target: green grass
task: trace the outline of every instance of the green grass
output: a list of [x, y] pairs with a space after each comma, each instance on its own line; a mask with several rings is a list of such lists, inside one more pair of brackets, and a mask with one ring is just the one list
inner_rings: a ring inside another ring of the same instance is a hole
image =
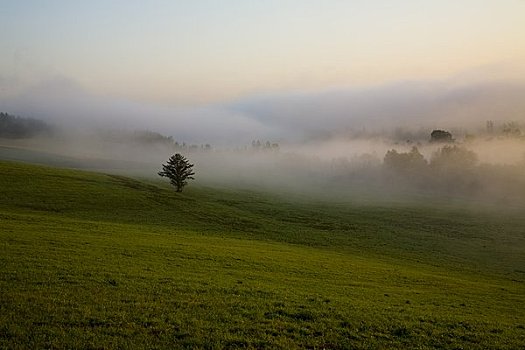
[[462, 208], [457, 206], [403, 204], [384, 206], [292, 199], [266, 193], [208, 188], [192, 184], [183, 194], [177, 194], [164, 183], [146, 182], [115, 176], [0, 161], [0, 349], [27, 348], [313, 348], [516, 349], [525, 347], [525, 219], [521, 213]]

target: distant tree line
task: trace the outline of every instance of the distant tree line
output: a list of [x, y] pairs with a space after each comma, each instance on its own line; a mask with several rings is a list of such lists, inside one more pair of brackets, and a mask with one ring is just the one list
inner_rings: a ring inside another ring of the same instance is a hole
[[119, 143], [151, 144], [165, 144], [169, 145], [174, 143], [172, 136], [165, 136], [159, 133], [148, 130], [137, 130], [133, 131], [125, 130], [116, 130], [110, 129], [108, 130], [98, 130], [97, 132], [100, 138], [105, 141]]
[[[453, 130], [431, 129], [423, 126], [416, 128], [408, 126], [399, 127], [395, 127], [391, 129], [369, 129], [363, 128], [359, 129], [351, 128], [346, 128], [329, 132], [318, 133], [313, 136], [320, 140], [328, 140], [332, 138], [339, 137], [347, 139], [387, 139], [397, 144], [412, 144], [416, 145], [428, 142], [436, 143], [455, 142], [454, 135], [460, 139], [472, 139], [478, 137], [495, 137], [516, 138], [525, 139], [525, 126], [523, 122], [511, 121], [499, 121], [487, 120], [485, 126], [482, 125], [474, 130], [469, 130], [462, 128], [454, 128]], [[429, 140], [429, 134], [431, 135]]]
[[279, 148], [279, 144], [277, 143], [271, 143], [270, 141], [262, 142], [259, 140], [253, 140], [251, 144], [253, 150], [278, 150]]
[[188, 144], [184, 142], [180, 143], [178, 142], [174, 142], [173, 146], [176, 151], [211, 151], [213, 147], [209, 144]]
[[184, 142], [175, 141], [173, 136], [166, 136], [160, 133], [148, 130], [137, 130], [133, 131], [123, 130], [102, 130], [98, 132], [104, 141], [129, 144], [127, 143], [150, 146], [164, 146], [173, 150], [174, 151], [208, 151], [212, 150], [212, 146], [208, 143], [204, 144], [188, 144]]
[[470, 192], [479, 188], [480, 184], [479, 174], [475, 173], [478, 165], [478, 157], [474, 152], [464, 147], [456, 145], [446, 145], [439, 149], [431, 156], [428, 162], [415, 146], [409, 152], [398, 152], [395, 150], [391, 150], [386, 153], [383, 163], [384, 175], [397, 185], [409, 185], [413, 187], [431, 188], [438, 189], [441, 191]]
[[[442, 143], [429, 157], [425, 158], [416, 145], [407, 151], [388, 150], [382, 159], [374, 154], [363, 154], [359, 156], [355, 156], [350, 160], [343, 158], [334, 159], [331, 164], [331, 181], [333, 185], [369, 191], [380, 191], [385, 194], [430, 193], [437, 193], [449, 195], [482, 196], [503, 201], [522, 200], [525, 196], [525, 153], [520, 161], [513, 164], [502, 164], [480, 163], [477, 154], [468, 148], [469, 143], [457, 144], [452, 137], [452, 133], [442, 130], [434, 130], [429, 140], [430, 144]], [[517, 142], [523, 139], [517, 123], [506, 123], [497, 131], [501, 137], [518, 137]], [[496, 135], [493, 123], [487, 123], [487, 132], [493, 131]]]
[[11, 115], [7, 113], [1, 112], [0, 115], [0, 137], [13, 139], [28, 138], [37, 136], [43, 134], [48, 134], [52, 132], [52, 127], [40, 120], [31, 118], [25, 118]]

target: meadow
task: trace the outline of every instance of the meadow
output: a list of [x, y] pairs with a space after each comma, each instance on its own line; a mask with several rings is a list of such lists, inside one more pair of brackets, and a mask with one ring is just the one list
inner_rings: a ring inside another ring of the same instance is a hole
[[166, 182], [4, 161], [0, 165], [0, 349], [66, 348], [71, 349], [175, 348], [208, 349], [254, 348], [369, 349], [525, 349], [525, 217], [522, 209], [505, 210], [445, 201], [413, 201], [390, 203], [361, 203], [350, 200], [333, 200], [192, 184], [182, 193], [176, 193]]

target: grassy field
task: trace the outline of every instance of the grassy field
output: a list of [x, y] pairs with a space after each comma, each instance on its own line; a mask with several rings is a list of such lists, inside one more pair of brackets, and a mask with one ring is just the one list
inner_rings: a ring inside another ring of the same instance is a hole
[[408, 204], [376, 205], [288, 198], [272, 194], [192, 185], [180, 195], [163, 183], [147, 182], [116, 176], [0, 161], [0, 349], [49, 348], [116, 349], [129, 348], [231, 348], [486, 349], [525, 349], [525, 218], [522, 211], [507, 212], [428, 203], [424, 205]]

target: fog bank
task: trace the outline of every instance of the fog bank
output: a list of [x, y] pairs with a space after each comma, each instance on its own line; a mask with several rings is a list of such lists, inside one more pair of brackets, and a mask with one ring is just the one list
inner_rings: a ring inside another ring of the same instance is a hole
[[193, 143], [210, 143], [220, 146], [235, 147], [255, 139], [270, 139], [282, 142], [296, 142], [366, 133], [376, 133], [383, 134], [399, 128], [412, 132], [440, 128], [470, 129], [483, 128], [488, 119], [500, 124], [509, 121], [524, 122], [525, 98], [525, 82], [516, 80], [459, 81], [455, 79], [439, 81], [408, 81], [370, 87], [338, 88], [307, 92], [288, 92], [247, 96], [227, 103], [188, 107], [157, 105], [97, 95], [89, 92], [70, 80], [61, 78], [46, 81], [15, 96], [0, 96], [0, 110], [11, 113], [45, 120], [61, 126], [74, 127], [133, 129], [146, 129], [173, 136], [177, 140]]
[[[16, 140], [0, 139], [0, 157], [27, 160], [143, 177], [156, 178], [162, 164], [175, 152], [184, 153], [195, 165], [198, 184], [269, 190], [282, 193], [298, 193], [334, 198], [397, 200], [414, 196], [444, 196], [469, 198], [479, 202], [508, 203], [524, 202], [525, 126], [525, 84], [518, 81], [459, 82], [455, 80], [401, 82], [366, 88], [340, 88], [322, 91], [270, 94], [245, 97], [228, 103], [191, 107], [161, 106], [94, 95], [66, 78], [43, 83], [16, 96], [0, 97], [0, 110], [26, 117], [42, 119], [55, 127], [52, 135]], [[451, 132], [450, 143], [431, 142], [431, 133], [435, 128]]]

